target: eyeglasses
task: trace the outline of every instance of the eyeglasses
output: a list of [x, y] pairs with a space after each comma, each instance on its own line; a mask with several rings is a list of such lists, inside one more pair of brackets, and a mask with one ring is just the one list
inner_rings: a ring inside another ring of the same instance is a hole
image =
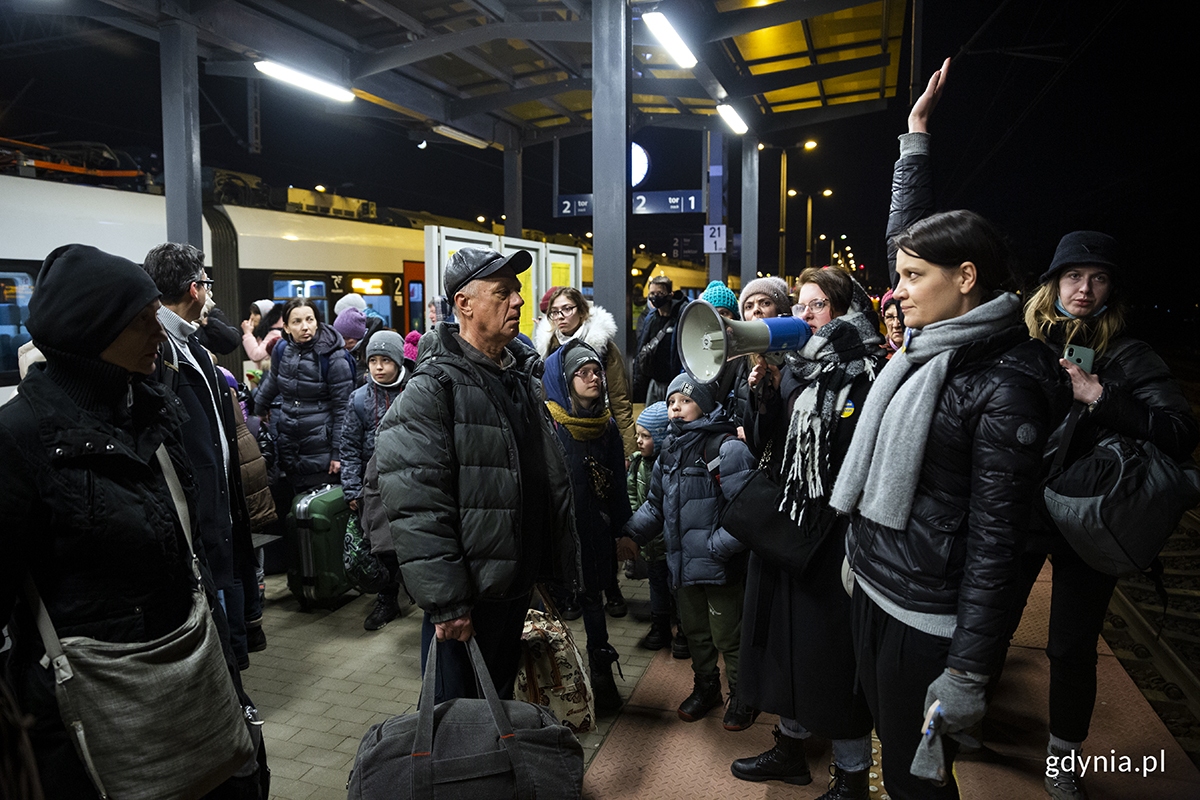
[[204, 278], [194, 280], [193, 283], [200, 284], [204, 285], [207, 288], [211, 289], [214, 282], [212, 279], [202, 279]]
[[577, 306], [565, 306], [552, 309], [549, 311], [548, 315], [551, 319], [564, 318], [570, 316], [575, 313]]
[[815, 299], [807, 303], [797, 303], [795, 307], [796, 311], [802, 314], [807, 310], [812, 310], [814, 313], [818, 313], [825, 309], [829, 304], [828, 300]]
[[575, 372], [575, 377], [587, 380], [600, 377], [602, 372], [599, 368], [591, 367], [584, 367]]

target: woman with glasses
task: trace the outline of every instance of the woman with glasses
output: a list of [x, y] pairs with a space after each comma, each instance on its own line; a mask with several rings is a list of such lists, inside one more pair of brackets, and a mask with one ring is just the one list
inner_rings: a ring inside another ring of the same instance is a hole
[[900, 306], [899, 300], [895, 297], [890, 289], [883, 297], [880, 308], [885, 328], [884, 346], [888, 359], [902, 346], [905, 328], [904, 319]]
[[812, 733], [833, 740], [834, 781], [825, 799], [868, 798], [872, 719], [861, 692], [856, 689], [850, 606], [841, 578], [847, 518], [834, 513], [827, 500], [872, 383], [884, 362], [877, 320], [870, 300], [849, 274], [836, 268], [808, 269], [800, 275], [797, 311], [813, 330], [812, 338], [775, 370], [761, 364], [750, 371], [749, 384], [762, 399], [760, 412], [750, 416], [746, 435], [753, 449], [766, 453], [770, 470], [782, 479], [785, 507], [796, 523], [797, 535], [821, 539], [804, 576], [798, 577], [753, 552], [749, 564], [740, 661], [739, 691], [747, 704], [781, 716], [774, 747], [758, 756], [736, 760], [731, 769], [735, 777], [751, 781], [776, 780], [799, 786], [812, 781], [802, 742]]
[[549, 294], [547, 315], [538, 322], [533, 337], [536, 351], [545, 360], [566, 342], [574, 340], [583, 341], [599, 354], [603, 361], [606, 380], [606, 394], [609, 408], [620, 432], [626, 457], [637, 450], [635, 428], [628, 376], [619, 347], [615, 344], [616, 324], [611, 313], [585, 299], [581, 292], [573, 287], [557, 287]]

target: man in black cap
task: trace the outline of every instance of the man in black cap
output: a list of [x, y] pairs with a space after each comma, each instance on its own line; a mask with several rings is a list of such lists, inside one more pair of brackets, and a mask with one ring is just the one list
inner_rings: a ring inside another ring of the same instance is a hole
[[422, 631], [423, 659], [434, 636], [440, 643], [436, 701], [476, 696], [474, 676], [463, 643], [475, 635], [499, 695], [510, 698], [519, 662], [521, 631], [535, 581], [557, 581], [571, 591], [580, 590], [581, 572], [569, 473], [544, 403], [541, 361], [532, 349], [516, 340], [523, 301], [518, 277], [533, 261], [526, 250], [505, 256], [492, 250], [464, 248], [452, 255], [443, 278], [459, 324], [441, 322], [422, 339], [420, 358], [406, 389], [381, 422], [375, 445], [380, 487], [406, 588], [425, 612]]
[[[224, 378], [218, 374], [208, 351], [200, 344], [198, 320], [209, 296], [211, 283], [204, 270], [204, 253], [189, 244], [167, 243], [151, 249], [142, 265], [162, 294], [162, 304], [156, 314], [167, 336], [153, 376], [179, 396], [192, 423], [183, 428], [184, 445], [191, 460], [199, 498], [197, 514], [202, 543], [213, 578], [229, 619], [231, 641], [240, 668], [249, 666], [243, 583], [254, 586], [253, 597], [257, 599], [257, 579], [253, 577], [249, 516], [242, 489], [240, 468], [237, 460], [236, 425], [230, 390]], [[252, 612], [251, 618], [258, 619], [262, 612]], [[254, 631], [261, 639], [261, 625]]]

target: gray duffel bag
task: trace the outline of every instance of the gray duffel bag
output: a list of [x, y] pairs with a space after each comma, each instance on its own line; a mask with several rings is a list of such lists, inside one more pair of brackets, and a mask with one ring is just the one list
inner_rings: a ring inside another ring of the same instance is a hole
[[417, 713], [395, 717], [371, 727], [361, 742], [348, 782], [349, 800], [432, 800], [464, 797], [537, 799], [580, 798], [584, 771], [582, 748], [574, 734], [546, 708], [522, 701], [500, 701], [474, 637], [466, 644], [484, 699], [453, 699], [434, 706], [437, 642], [431, 642]]

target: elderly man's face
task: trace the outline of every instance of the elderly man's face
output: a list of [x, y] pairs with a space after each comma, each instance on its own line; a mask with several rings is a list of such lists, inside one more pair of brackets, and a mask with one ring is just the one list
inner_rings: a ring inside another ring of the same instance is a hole
[[462, 319], [470, 329], [472, 336], [482, 341], [502, 346], [508, 343], [519, 333], [520, 321], [520, 308], [525, 304], [520, 294], [521, 283], [511, 268], [506, 267], [489, 276], [473, 281], [472, 294], [461, 292], [456, 296]]

